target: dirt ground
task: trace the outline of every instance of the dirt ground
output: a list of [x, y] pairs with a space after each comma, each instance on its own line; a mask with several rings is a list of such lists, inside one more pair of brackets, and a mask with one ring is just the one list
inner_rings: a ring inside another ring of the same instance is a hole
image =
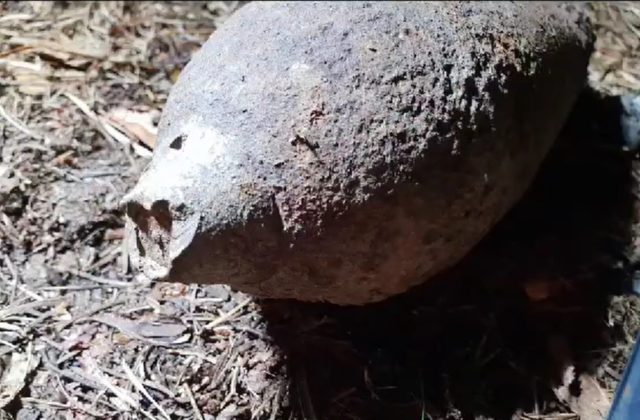
[[55, 2], [0, 2], [0, 419], [92, 419], [496, 419], [561, 420], [603, 418], [640, 327], [640, 299], [629, 293], [640, 262], [638, 207], [639, 156], [620, 147], [618, 94], [640, 91], [640, 7], [633, 3], [593, 4], [598, 39], [590, 68], [589, 84], [529, 193], [467, 259], [451, 271], [402, 296], [361, 309], [256, 300], [222, 286], [192, 286], [147, 282], [134, 272], [121, 245], [123, 220], [118, 201], [143, 169], [153, 149], [157, 121], [172, 84], [199, 45], [241, 4], [217, 2]]

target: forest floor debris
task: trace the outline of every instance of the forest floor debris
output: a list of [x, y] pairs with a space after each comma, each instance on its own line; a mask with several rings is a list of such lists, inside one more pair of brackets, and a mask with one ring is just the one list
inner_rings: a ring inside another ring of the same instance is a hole
[[[633, 243], [636, 157], [617, 150], [609, 140], [616, 136], [606, 107], [589, 97], [583, 100], [592, 124], [569, 124], [565, 140], [554, 150], [529, 195], [465, 262], [442, 279], [401, 297], [366, 308], [342, 308], [281, 302], [260, 302], [222, 286], [192, 286], [147, 282], [132, 270], [122, 248], [122, 217], [118, 201], [135, 181], [153, 150], [158, 119], [171, 86], [194, 52], [239, 4], [215, 2], [55, 2], [0, 2], [0, 418], [32, 419], [137, 418], [241, 419], [326, 418], [473, 418], [570, 419], [598, 409], [615, 389], [640, 326], [640, 299], [624, 292], [636, 258]], [[640, 93], [640, 8], [632, 2], [594, 4], [598, 40], [590, 69], [591, 85], [605, 94]], [[566, 393], [577, 377], [590, 385], [587, 393]]]

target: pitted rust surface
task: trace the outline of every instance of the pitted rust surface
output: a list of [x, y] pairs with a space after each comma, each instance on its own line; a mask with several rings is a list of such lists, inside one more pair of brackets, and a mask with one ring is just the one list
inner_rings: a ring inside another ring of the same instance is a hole
[[171, 94], [162, 118], [157, 149], [150, 165], [127, 198], [129, 250], [135, 262], [151, 277], [182, 282], [225, 283], [258, 296], [351, 304], [374, 302], [404, 291], [460, 260], [524, 193], [566, 117], [584, 83], [592, 40], [578, 13], [556, 3], [504, 2], [465, 3], [379, 2], [261, 2], [244, 6], [216, 32], [186, 67]]

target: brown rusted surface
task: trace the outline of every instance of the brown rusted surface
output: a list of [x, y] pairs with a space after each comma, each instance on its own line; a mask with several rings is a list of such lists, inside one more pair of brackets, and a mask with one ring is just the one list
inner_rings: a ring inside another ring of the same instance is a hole
[[127, 236], [133, 261], [151, 277], [180, 282], [225, 283], [258, 296], [361, 305], [400, 293], [457, 262], [479, 241], [524, 192], [561, 127], [585, 79], [591, 40], [579, 14], [555, 3], [290, 2], [262, 2], [245, 5], [204, 46], [182, 73], [164, 110], [155, 157], [135, 188], [124, 199], [129, 217]]

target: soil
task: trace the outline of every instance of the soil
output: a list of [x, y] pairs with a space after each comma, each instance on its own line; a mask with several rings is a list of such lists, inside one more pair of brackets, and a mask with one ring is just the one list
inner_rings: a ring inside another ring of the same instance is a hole
[[130, 267], [121, 243], [123, 220], [119, 202], [146, 164], [153, 147], [155, 125], [172, 83], [197, 48], [239, 4], [211, 2], [55, 2], [0, 3], [0, 360], [0, 418], [29, 419], [149, 418], [170, 419], [544, 419], [603, 418], [602, 408], [610, 402], [640, 327], [640, 299], [631, 292], [640, 257], [636, 235], [639, 156], [622, 148], [618, 120], [621, 107], [613, 94], [640, 90], [640, 9], [630, 3], [594, 5], [598, 43], [590, 69], [590, 84], [527, 195], [461, 265], [398, 298], [360, 308], [256, 300], [223, 286], [201, 286], [148, 282]]

